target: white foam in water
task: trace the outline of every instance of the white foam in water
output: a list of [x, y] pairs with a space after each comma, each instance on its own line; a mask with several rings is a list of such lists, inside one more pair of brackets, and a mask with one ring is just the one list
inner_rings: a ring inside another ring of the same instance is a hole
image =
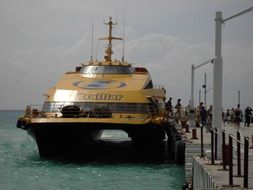
[[102, 134], [101, 139], [105, 140], [118, 141], [127, 141], [132, 139], [130, 138], [129, 138], [127, 133], [123, 131], [119, 130], [104, 130]]

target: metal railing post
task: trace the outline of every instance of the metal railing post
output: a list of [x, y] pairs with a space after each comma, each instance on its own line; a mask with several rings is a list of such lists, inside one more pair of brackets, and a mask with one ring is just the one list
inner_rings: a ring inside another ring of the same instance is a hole
[[214, 132], [212, 128], [211, 130], [211, 164], [214, 164], [214, 141], [213, 143], [214, 139], [214, 133], [213, 135]]
[[237, 175], [240, 176], [241, 176], [241, 155], [240, 142], [241, 144], [240, 139], [240, 133], [241, 132], [237, 131]]
[[232, 186], [233, 186], [233, 141], [231, 133], [229, 136], [229, 156], [230, 154], [229, 159], [229, 185]]
[[225, 155], [225, 144], [226, 146], [225, 137], [225, 130], [223, 130], [222, 133], [222, 158], [223, 170], [226, 170]]
[[203, 124], [201, 127], [201, 157], [202, 159], [204, 155], [203, 151], [204, 153], [203, 148]]
[[219, 129], [215, 128], [215, 160], [217, 160], [217, 153], [218, 151], [217, 146], [218, 142], [217, 144], [218, 138], [218, 130]]
[[251, 138], [252, 139], [251, 142], [252, 144], [250, 148], [253, 149], [253, 134]]
[[243, 186], [244, 188], [248, 188], [248, 153], [249, 145], [249, 141], [248, 137], [244, 137], [244, 181]]

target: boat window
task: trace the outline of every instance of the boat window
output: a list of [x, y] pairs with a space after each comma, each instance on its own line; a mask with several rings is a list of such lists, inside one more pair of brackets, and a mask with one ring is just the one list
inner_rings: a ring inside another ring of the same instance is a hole
[[148, 73], [147, 69], [142, 67], [136, 67], [135, 70], [136, 73]]
[[144, 89], [149, 89], [153, 88], [153, 85], [152, 80], [150, 80], [147, 85], [146, 85]]
[[81, 68], [81, 73], [84, 74], [130, 74], [134, 71], [128, 67], [124, 66], [83, 66], [82, 70]]
[[106, 106], [107, 107], [111, 110], [112, 113], [132, 113], [147, 114], [149, 111], [148, 107], [150, 106], [146, 103], [106, 103], [86, 102], [45, 102], [43, 108], [43, 112], [60, 112], [63, 107], [67, 105], [71, 105], [78, 106], [80, 109], [81, 110], [85, 112], [91, 112], [95, 110], [96, 109], [101, 108]]

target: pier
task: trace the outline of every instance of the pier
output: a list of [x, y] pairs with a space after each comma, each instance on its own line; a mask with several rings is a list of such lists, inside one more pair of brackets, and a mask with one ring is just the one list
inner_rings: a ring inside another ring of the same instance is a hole
[[[215, 143], [216, 136], [214, 131], [213, 134], [206, 132], [205, 126], [203, 129], [203, 150], [201, 150], [201, 128], [193, 128], [189, 130], [188, 134], [184, 128], [182, 136], [186, 143], [185, 152], [185, 171], [186, 179], [189, 183], [192, 189], [253, 189], [253, 173], [251, 168], [253, 168], [253, 151], [252, 146], [253, 127], [244, 127], [241, 122], [241, 126], [239, 130], [235, 129], [231, 124], [223, 127], [225, 136], [225, 142], [224, 155], [221, 159], [217, 159], [217, 143]], [[245, 159], [245, 139], [248, 139], [248, 162]], [[229, 144], [232, 140], [232, 151], [230, 154], [229, 148]], [[211, 144], [212, 134], [213, 136], [213, 145]], [[246, 161], [248, 165], [244, 166], [245, 162]], [[228, 159], [232, 156], [232, 160]], [[248, 175], [248, 177], [244, 177], [244, 175]], [[245, 166], [247, 168], [244, 170]], [[240, 137], [237, 135], [240, 134]], [[240, 139], [238, 142], [238, 138]]]

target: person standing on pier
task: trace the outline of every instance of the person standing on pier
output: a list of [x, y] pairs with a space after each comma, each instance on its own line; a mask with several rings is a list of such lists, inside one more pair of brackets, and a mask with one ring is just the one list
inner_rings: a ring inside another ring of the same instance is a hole
[[176, 117], [177, 119], [176, 118], [177, 124], [179, 119], [180, 119], [181, 115], [181, 99], [179, 99], [178, 98], [177, 103], [175, 107], [176, 109]]
[[228, 122], [226, 123], [230, 124], [231, 118], [229, 109], [227, 109], [225, 115], [225, 122]]
[[222, 108], [222, 117], [223, 125], [225, 126], [226, 119], [225, 117], [225, 113]]
[[173, 111], [172, 106], [172, 97], [170, 97], [168, 101], [167, 101], [165, 105], [165, 109], [168, 113], [169, 116], [173, 115], [173, 113], [172, 109]]
[[251, 122], [252, 114], [252, 108], [251, 107], [247, 107], [245, 110], [245, 121], [244, 126], [245, 126], [249, 127]]
[[234, 108], [232, 108], [230, 112], [231, 121], [231, 125], [234, 124], [235, 126], [235, 119], [234, 112]]
[[202, 109], [200, 111], [201, 123], [203, 127], [206, 126], [206, 122], [207, 114], [206, 108], [203, 106], [199, 108]]
[[212, 124], [212, 105], [210, 105], [209, 109], [207, 111], [207, 119], [206, 128], [206, 132], [210, 132], [209, 133], [211, 132]]
[[203, 107], [203, 102], [200, 102], [199, 106], [197, 107], [196, 116], [196, 127], [200, 127], [200, 124], [202, 124], [202, 118], [201, 113], [204, 106]]
[[240, 125], [242, 112], [240, 108], [240, 104], [238, 104], [236, 109], [234, 109], [234, 115], [235, 127], [237, 130], [240, 129]]

